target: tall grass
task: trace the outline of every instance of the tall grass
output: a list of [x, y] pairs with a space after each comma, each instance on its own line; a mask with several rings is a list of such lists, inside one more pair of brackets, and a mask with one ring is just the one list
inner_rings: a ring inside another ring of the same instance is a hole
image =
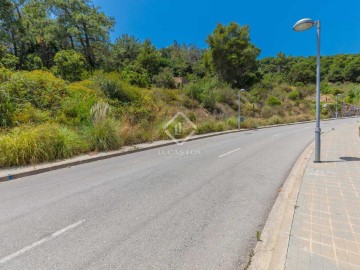
[[17, 166], [57, 160], [59, 159], [68, 158], [88, 150], [88, 145], [77, 133], [65, 127], [55, 124], [44, 124], [39, 126], [24, 126], [15, 128], [5, 135], [0, 135], [0, 167]]
[[109, 117], [110, 107], [107, 103], [103, 101], [99, 101], [92, 107], [90, 113], [92, 120], [93, 125], [90, 128], [88, 133], [91, 149], [97, 151], [104, 151], [115, 150], [121, 146], [121, 140], [120, 142], [118, 123], [114, 120]]

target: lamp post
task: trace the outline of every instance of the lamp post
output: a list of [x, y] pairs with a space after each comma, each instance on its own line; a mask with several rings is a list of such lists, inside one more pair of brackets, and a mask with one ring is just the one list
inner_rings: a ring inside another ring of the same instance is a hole
[[238, 128], [240, 131], [241, 127], [241, 92], [245, 92], [245, 89], [242, 89], [238, 90]]
[[314, 21], [308, 18], [306, 18], [298, 21], [293, 27], [294, 31], [304, 31], [309, 29], [316, 25], [317, 29], [317, 68], [316, 91], [316, 118], [315, 139], [315, 157], [314, 162], [316, 163], [321, 162], [321, 138], [320, 115], [320, 21]]
[[341, 94], [337, 94], [336, 97], [336, 119], [338, 119], [338, 98], [340, 95]]

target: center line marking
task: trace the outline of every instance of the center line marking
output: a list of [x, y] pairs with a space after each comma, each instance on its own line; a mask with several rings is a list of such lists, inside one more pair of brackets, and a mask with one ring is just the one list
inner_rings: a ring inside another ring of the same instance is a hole
[[282, 134], [275, 134], [277, 135], [273, 135], [273, 137], [276, 137]]
[[221, 158], [225, 156], [233, 153], [242, 149], [243, 148], [240, 148], [236, 149], [227, 153], [226, 153], [222, 155], [218, 157]]
[[51, 240], [68, 231], [82, 224], [85, 220], [82, 220], [78, 222], [68, 226], [54, 233], [49, 236], [42, 239], [30, 245], [23, 248], [16, 252], [5, 257], [1, 259], [0, 260], [0, 264], [3, 264], [25, 253], [30, 250], [43, 244]]

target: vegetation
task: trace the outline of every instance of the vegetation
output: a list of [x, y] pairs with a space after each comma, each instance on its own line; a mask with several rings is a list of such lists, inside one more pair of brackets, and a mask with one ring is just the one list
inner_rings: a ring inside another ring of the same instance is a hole
[[[245, 118], [242, 128], [255, 128], [259, 126], [309, 120], [313, 118], [315, 107], [315, 57], [293, 57], [280, 53], [275, 57], [258, 60], [260, 49], [251, 43], [249, 27], [231, 23], [227, 26], [219, 24], [206, 40], [210, 48], [201, 49], [196, 46], [176, 43], [166, 48], [157, 49], [149, 39], [142, 41], [131, 35], [123, 35], [111, 44], [109, 34], [115, 22], [89, 0], [1, 0], [0, 21], [0, 167], [24, 165], [66, 158], [83, 153], [114, 150], [122, 146], [168, 138], [162, 128], [179, 110], [198, 126], [197, 134], [237, 128], [237, 90], [241, 88], [248, 89], [241, 96], [242, 114]], [[322, 110], [322, 117], [333, 116], [335, 96], [340, 94], [339, 101], [360, 106], [360, 55], [337, 55], [322, 57], [322, 102], [330, 105]]]

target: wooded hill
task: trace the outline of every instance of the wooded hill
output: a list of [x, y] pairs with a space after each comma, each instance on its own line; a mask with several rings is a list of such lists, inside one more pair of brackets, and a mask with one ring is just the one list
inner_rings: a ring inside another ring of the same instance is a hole
[[[245, 117], [243, 128], [313, 119], [315, 106], [315, 80], [316, 62], [314, 57], [293, 57], [280, 53], [275, 57], [259, 59], [260, 49], [251, 43], [249, 27], [231, 23], [227, 25], [217, 25], [214, 31], [206, 39], [209, 48], [202, 49], [195, 46], [177, 43], [165, 48], [156, 48], [149, 39], [142, 41], [131, 35], [124, 35], [111, 42], [109, 36], [115, 22], [113, 18], [107, 16], [89, 0], [0, 0], [0, 96], [0, 167], [36, 163], [70, 157], [82, 153], [113, 150], [125, 145], [167, 138], [162, 126], [179, 111], [184, 112], [198, 127], [198, 134], [237, 128], [237, 89], [246, 88], [247, 92], [242, 94], [242, 113]], [[360, 106], [360, 55], [322, 56], [322, 102], [329, 105], [322, 109], [322, 117], [334, 116], [335, 98], [337, 94], [341, 102]]]

